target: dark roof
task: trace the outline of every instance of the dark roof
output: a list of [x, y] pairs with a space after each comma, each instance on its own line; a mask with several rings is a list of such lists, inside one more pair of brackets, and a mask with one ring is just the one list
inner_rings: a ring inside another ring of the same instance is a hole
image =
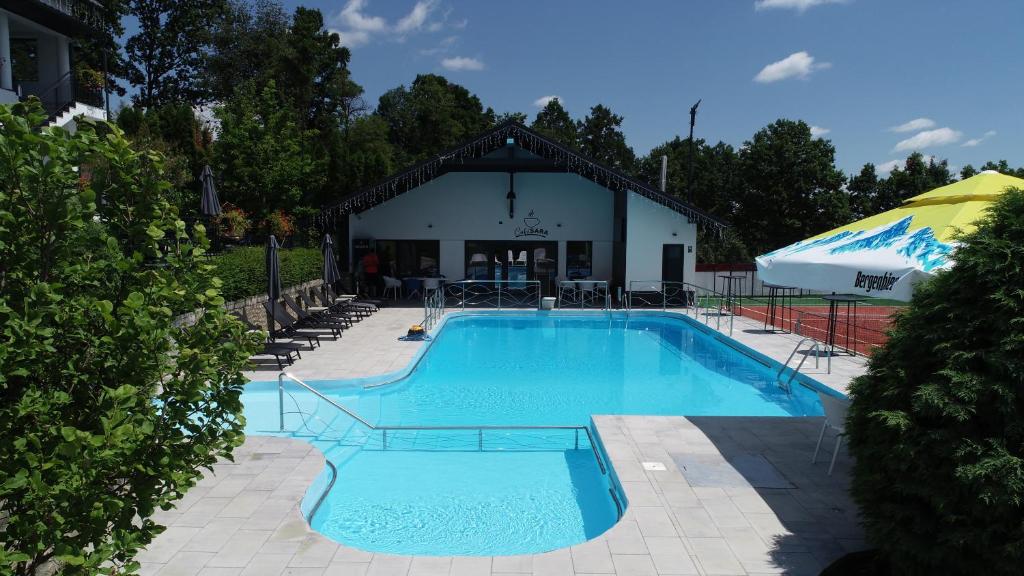
[[625, 190], [632, 191], [688, 217], [692, 221], [720, 232], [726, 225], [723, 221], [650, 185], [600, 163], [514, 121], [507, 121], [456, 147], [452, 148], [369, 187], [344, 197], [336, 204], [323, 209], [320, 216], [324, 221], [369, 209], [452, 171], [474, 171], [474, 166], [481, 166], [481, 171], [501, 171], [499, 162], [479, 161], [489, 154], [507, 145], [510, 138], [515, 145], [547, 161], [542, 167], [528, 161], [515, 171], [534, 171], [575, 173], [613, 191]]

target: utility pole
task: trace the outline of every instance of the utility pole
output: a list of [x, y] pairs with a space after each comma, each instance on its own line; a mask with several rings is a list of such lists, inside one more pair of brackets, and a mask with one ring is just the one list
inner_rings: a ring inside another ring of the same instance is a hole
[[693, 135], [697, 110], [702, 100], [701, 98], [690, 109], [689, 144], [689, 157], [688, 166], [687, 191], [688, 201], [692, 204], [694, 200], [693, 189], [693, 166], [695, 150]]

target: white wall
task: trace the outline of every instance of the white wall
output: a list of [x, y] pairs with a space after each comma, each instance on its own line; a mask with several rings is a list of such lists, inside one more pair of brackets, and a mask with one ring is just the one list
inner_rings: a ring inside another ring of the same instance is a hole
[[[360, 214], [349, 216], [350, 238], [367, 238], [387, 240], [440, 240], [440, 272], [449, 278], [463, 278], [465, 269], [464, 240], [543, 240], [559, 242], [559, 276], [565, 276], [564, 241], [589, 240], [594, 242], [594, 278], [610, 279], [613, 230], [613, 195], [611, 191], [574, 174], [520, 173], [515, 175], [515, 217], [510, 220], [508, 216], [508, 175], [504, 173], [449, 173]], [[516, 228], [524, 228], [524, 220], [532, 210], [539, 221], [535, 226], [547, 230], [547, 237], [516, 237]]]
[[[688, 247], [684, 258], [684, 281], [693, 282], [696, 256], [696, 224], [688, 222], [687, 217], [635, 193], [629, 191], [627, 198], [626, 282], [641, 280], [660, 280], [662, 269], [662, 248], [664, 244], [684, 244]], [[692, 253], [689, 247], [694, 247]]]

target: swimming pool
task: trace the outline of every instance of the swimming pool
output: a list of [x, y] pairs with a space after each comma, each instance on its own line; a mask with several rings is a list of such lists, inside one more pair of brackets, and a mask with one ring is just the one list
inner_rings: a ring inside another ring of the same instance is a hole
[[[311, 381], [315, 388], [376, 426], [589, 426], [591, 414], [782, 416], [821, 415], [821, 407], [814, 390], [794, 385], [789, 393], [776, 384], [775, 369], [741, 352], [681, 316], [659, 314], [470, 313], [449, 315], [430, 346], [407, 374], [393, 382], [368, 388], [360, 381]], [[612, 469], [604, 473], [599, 443], [592, 451], [588, 434], [573, 429], [427, 430], [372, 432], [298, 386], [286, 390], [286, 430], [317, 445], [337, 468], [337, 479], [310, 522], [313, 528], [344, 544], [376, 552], [431, 555], [503, 555], [541, 552], [582, 542], [608, 530], [620, 516], [614, 497], [621, 499]], [[248, 433], [274, 432], [280, 426], [277, 382], [249, 384], [244, 395]], [[317, 500], [324, 487], [314, 486], [306, 500]]]

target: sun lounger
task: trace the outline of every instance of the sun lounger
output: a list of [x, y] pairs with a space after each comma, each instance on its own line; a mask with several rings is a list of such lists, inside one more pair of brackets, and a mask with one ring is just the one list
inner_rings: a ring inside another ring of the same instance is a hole
[[267, 301], [262, 304], [271, 317], [281, 328], [277, 330], [270, 330], [270, 337], [275, 338], [281, 337], [294, 338], [300, 337], [308, 340], [311, 349], [320, 345], [319, 334], [304, 329], [304, 327], [299, 325], [297, 320], [288, 315], [279, 304]]
[[350, 325], [344, 321], [325, 317], [318, 317], [306, 311], [300, 306], [295, 301], [290, 295], [284, 295], [283, 299], [287, 307], [298, 319], [298, 324], [305, 327], [326, 329], [331, 331], [335, 337], [341, 337], [341, 331]]
[[298, 294], [300, 303], [305, 306], [306, 311], [314, 315], [338, 319], [342, 319], [350, 325], [356, 320], [360, 320], [361, 316], [354, 319], [352, 315], [347, 311], [343, 309], [335, 309], [329, 306], [318, 306], [312, 299], [308, 293], [301, 290]]

